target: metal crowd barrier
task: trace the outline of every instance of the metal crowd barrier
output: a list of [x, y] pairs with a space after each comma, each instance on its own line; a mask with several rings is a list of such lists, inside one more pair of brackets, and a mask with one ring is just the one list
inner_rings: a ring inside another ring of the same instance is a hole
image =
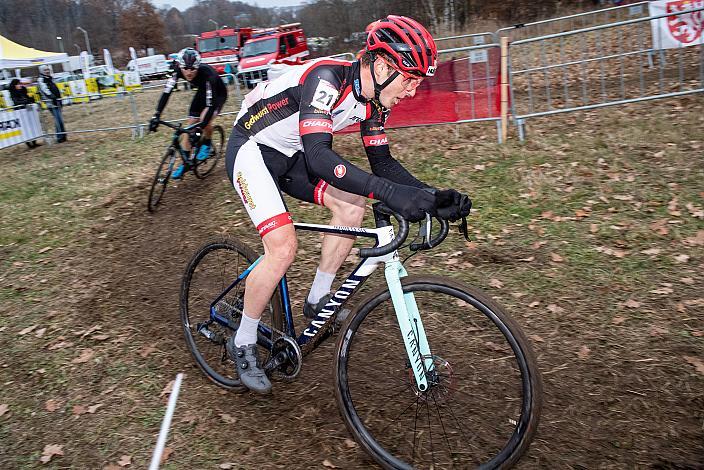
[[508, 36], [511, 41], [570, 31], [580, 28], [586, 28], [592, 26], [603, 25], [621, 21], [626, 18], [643, 17], [648, 17], [648, 1], [584, 12], [565, 16], [510, 26], [497, 30], [496, 34], [500, 36]]
[[[704, 6], [685, 11], [629, 20], [532, 38], [513, 41], [510, 45], [510, 82], [512, 113], [522, 141], [524, 134], [524, 120], [528, 118], [684, 95], [704, 92], [704, 44], [679, 48], [654, 50], [650, 45], [650, 21], [702, 11]], [[657, 59], [653, 64], [652, 55]]]

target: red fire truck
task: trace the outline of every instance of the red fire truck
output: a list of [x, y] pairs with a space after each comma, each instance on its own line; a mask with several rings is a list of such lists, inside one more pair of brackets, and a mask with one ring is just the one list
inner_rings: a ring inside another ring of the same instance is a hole
[[245, 43], [257, 30], [250, 28], [239, 28], [235, 29], [226, 27], [221, 29], [201, 33], [197, 38], [197, 49], [201, 55], [203, 62], [212, 66], [221, 74], [225, 72], [225, 67], [227, 63], [231, 64], [232, 71], [234, 72], [239, 61], [239, 54], [240, 50]]
[[267, 73], [271, 63], [284, 59], [292, 60], [301, 59], [309, 55], [305, 34], [299, 23], [293, 23], [271, 28], [255, 31], [241, 50], [238, 71], [239, 78], [248, 88], [252, 88], [258, 82], [267, 80]]

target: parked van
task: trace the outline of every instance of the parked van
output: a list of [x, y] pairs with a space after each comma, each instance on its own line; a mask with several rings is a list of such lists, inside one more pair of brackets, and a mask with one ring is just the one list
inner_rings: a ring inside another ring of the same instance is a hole
[[151, 79], [164, 78], [168, 76], [170, 72], [170, 64], [162, 53], [161, 54], [144, 57], [140, 57], [135, 60], [130, 60], [127, 66], [127, 71], [138, 71], [141, 79]]

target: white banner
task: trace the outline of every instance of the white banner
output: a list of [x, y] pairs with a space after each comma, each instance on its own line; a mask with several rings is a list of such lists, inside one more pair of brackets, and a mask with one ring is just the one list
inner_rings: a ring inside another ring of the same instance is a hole
[[[678, 48], [704, 44], [704, 9], [692, 13], [688, 13], [651, 20], [651, 25], [653, 37], [653, 45], [654, 49]], [[650, 16], [656, 16], [681, 12], [704, 7], [704, 0], [662, 0], [649, 2], [649, 10]]]
[[80, 61], [82, 72], [83, 78], [85, 79], [90, 77], [90, 71], [89, 73], [90, 65], [89, 56], [87, 52], [83, 50], [80, 54]]
[[10, 111], [4, 111], [0, 112], [0, 149], [39, 138], [44, 134], [40, 124], [38, 107], [30, 104], [27, 108]]

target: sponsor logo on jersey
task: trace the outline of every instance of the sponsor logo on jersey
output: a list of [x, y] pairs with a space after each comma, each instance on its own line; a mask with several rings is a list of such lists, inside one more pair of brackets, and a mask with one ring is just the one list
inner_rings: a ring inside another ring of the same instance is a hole
[[345, 176], [346, 172], [346, 166], [341, 164], [338, 164], [334, 169], [334, 173], [337, 178], [341, 178]]
[[288, 105], [289, 101], [289, 97], [286, 97], [276, 102], [266, 104], [266, 108], [270, 111], [274, 111]]
[[247, 182], [242, 173], [238, 171], [236, 181], [240, 191], [240, 193], [244, 203], [252, 209], [257, 208], [249, 191]]
[[251, 116], [248, 120], [244, 122], [244, 126], [247, 130], [251, 129], [254, 124], [265, 115], [269, 113], [269, 109], [265, 107], [255, 114], [251, 115]]
[[385, 134], [373, 136], [363, 136], [364, 145], [368, 147], [371, 146], [379, 146], [388, 145], [388, 140]]
[[354, 90], [356, 95], [359, 96], [361, 96], [361, 87], [360, 80], [357, 78], [356, 78], [353, 83]]
[[319, 119], [307, 119], [300, 122], [299, 125], [300, 134], [304, 135], [312, 133], [333, 133], [333, 125], [331, 121]]

